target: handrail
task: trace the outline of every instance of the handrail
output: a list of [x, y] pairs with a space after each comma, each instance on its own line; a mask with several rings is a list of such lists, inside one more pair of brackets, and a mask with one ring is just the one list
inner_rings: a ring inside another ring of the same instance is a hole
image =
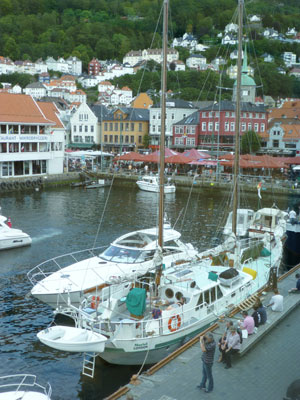
[[[1, 376], [0, 379], [0, 391], [1, 393], [1, 389], [14, 388], [15, 393], [19, 392], [22, 388], [26, 387], [31, 388], [38, 389], [39, 392], [43, 392], [50, 400], [51, 392], [52, 394], [52, 389], [50, 383], [48, 382], [45, 387], [40, 384], [36, 382], [36, 376], [31, 374], [12, 374], [14, 375]], [[1, 381], [5, 382], [5, 380], [9, 381], [10, 380], [12, 382], [2, 383], [1, 385]], [[14, 378], [16, 381], [12, 381]]]
[[[107, 247], [108, 246], [101, 246], [99, 247], [91, 248], [78, 251], [61, 255], [47, 260], [39, 264], [31, 269], [27, 272], [27, 276], [32, 285], [34, 285], [54, 272], [61, 270], [63, 268], [58, 261], [68, 257], [70, 257], [76, 262], [81, 261], [75, 256], [85, 253], [89, 253], [90, 257], [87, 258], [95, 257], [97, 255], [93, 253], [98, 251]], [[52, 269], [48, 272], [44, 272], [43, 268], [46, 269], [47, 267]], [[40, 275], [43, 277], [40, 279], [36, 279]], [[56, 270], [52, 270], [55, 264]], [[52, 266], [50, 265], [52, 262]]]

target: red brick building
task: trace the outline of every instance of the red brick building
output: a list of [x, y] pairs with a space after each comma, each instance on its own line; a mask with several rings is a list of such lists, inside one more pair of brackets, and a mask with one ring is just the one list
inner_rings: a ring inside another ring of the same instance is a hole
[[88, 74], [93, 76], [98, 75], [101, 70], [101, 63], [95, 58], [94, 58], [89, 62], [88, 67]]
[[[195, 147], [206, 148], [212, 150], [217, 149], [218, 145], [220, 150], [234, 150], [235, 122], [235, 103], [231, 101], [221, 101], [220, 103], [216, 103], [208, 107], [201, 109], [173, 125], [173, 146], [176, 148], [183, 148], [185, 149]], [[268, 118], [266, 108], [262, 105], [256, 105], [245, 102], [241, 104], [241, 124], [240, 135], [252, 130], [259, 134], [263, 134], [268, 128]]]

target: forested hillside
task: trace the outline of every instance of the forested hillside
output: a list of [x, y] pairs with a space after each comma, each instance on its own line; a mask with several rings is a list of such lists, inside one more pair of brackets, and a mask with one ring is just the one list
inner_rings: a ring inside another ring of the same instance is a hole
[[[150, 47], [163, 0], [6, 0], [0, 0], [0, 55], [7, 56], [14, 60], [19, 59], [30, 59], [34, 60], [41, 58], [75, 55], [81, 58], [86, 66], [89, 60], [94, 56], [100, 59], [122, 59], [126, 52], [132, 49], [141, 49]], [[171, 19], [170, 24], [170, 37], [180, 36], [187, 31], [196, 35], [199, 40], [204, 36], [209, 39], [219, 30], [223, 30], [224, 26], [230, 22], [237, 4], [237, 0], [170, 0]], [[298, 0], [254, 0], [245, 5], [248, 13], [259, 13], [263, 18], [263, 26], [273, 26], [283, 32], [287, 27], [295, 26], [300, 31], [300, 13]], [[160, 35], [161, 29], [159, 29], [154, 41], [154, 47], [161, 45]]]

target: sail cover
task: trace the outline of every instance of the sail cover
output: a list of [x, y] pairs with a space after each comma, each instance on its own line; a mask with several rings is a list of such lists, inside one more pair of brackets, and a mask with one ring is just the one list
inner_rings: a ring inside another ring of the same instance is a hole
[[128, 311], [132, 314], [136, 316], [142, 316], [144, 313], [146, 306], [146, 290], [141, 288], [133, 288], [128, 294], [126, 300], [126, 304]]

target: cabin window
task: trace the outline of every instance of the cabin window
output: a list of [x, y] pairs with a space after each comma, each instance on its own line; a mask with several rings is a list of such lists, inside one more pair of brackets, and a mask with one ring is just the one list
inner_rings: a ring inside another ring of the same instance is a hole
[[184, 295], [180, 292], [177, 292], [175, 295], [176, 299], [179, 301], [183, 296]]
[[196, 284], [196, 282], [194, 281], [192, 282], [191, 282], [190, 286], [191, 288], [195, 288]]
[[170, 299], [173, 298], [174, 294], [173, 290], [169, 288], [168, 287], [165, 291], [165, 293], [166, 297]]
[[215, 287], [211, 289], [210, 290], [210, 300], [211, 300], [210, 302], [212, 303], [216, 301], [216, 296]]
[[197, 304], [196, 308], [198, 311], [199, 307], [203, 304], [203, 293], [200, 293], [200, 294]]
[[217, 293], [217, 299], [219, 299], [223, 297], [223, 294], [219, 286], [216, 287]]
[[208, 290], [204, 292], [204, 301], [208, 304], [210, 304], [210, 291]]

